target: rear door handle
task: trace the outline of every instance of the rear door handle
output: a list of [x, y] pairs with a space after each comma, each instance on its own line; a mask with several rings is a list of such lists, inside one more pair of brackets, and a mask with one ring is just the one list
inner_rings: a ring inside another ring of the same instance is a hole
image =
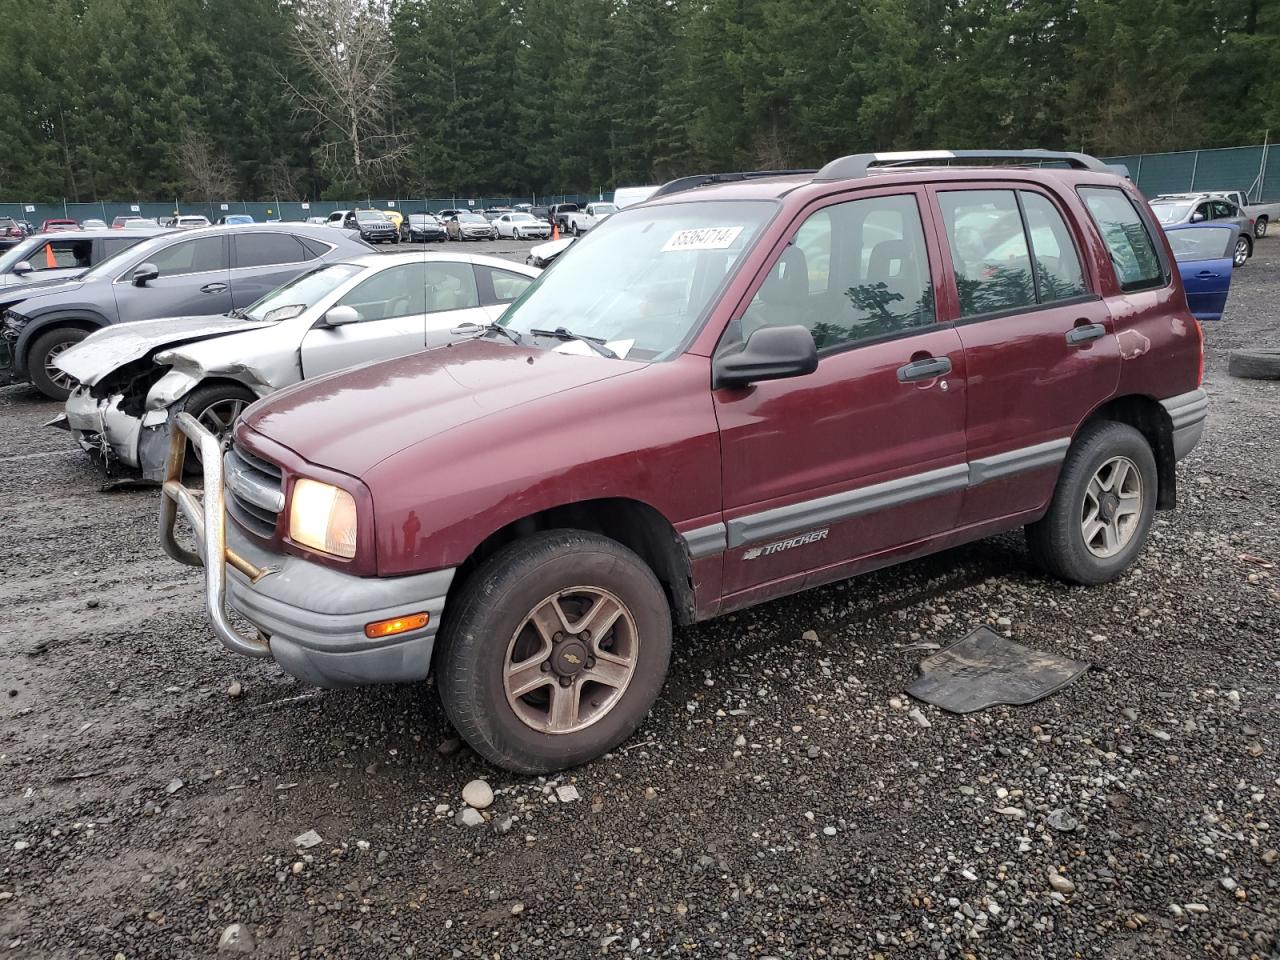
[[1215, 271], [1209, 270], [1202, 270], [1197, 275], [1198, 278], [1205, 279], [1210, 279], [1220, 275]]
[[210, 294], [224, 292], [228, 287], [227, 283], [217, 282], [207, 284], [200, 288], [201, 292]]
[[899, 381], [904, 383], [915, 382], [933, 379], [950, 374], [952, 370], [951, 361], [946, 357], [931, 357], [913, 361], [897, 369], [897, 377]]
[[1096, 323], [1090, 323], [1075, 327], [1066, 334], [1066, 341], [1068, 345], [1075, 346], [1087, 343], [1102, 338], [1107, 333], [1104, 325]]

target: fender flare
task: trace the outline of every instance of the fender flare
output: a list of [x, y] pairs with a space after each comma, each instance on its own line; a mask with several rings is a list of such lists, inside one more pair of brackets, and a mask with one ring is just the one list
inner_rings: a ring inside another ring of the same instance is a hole
[[108, 319], [95, 311], [83, 309], [57, 310], [50, 313], [33, 317], [21, 331], [15, 344], [13, 352], [14, 375], [23, 379], [28, 377], [28, 357], [31, 346], [35, 339], [52, 328], [59, 327], [74, 327], [92, 332], [109, 324]]

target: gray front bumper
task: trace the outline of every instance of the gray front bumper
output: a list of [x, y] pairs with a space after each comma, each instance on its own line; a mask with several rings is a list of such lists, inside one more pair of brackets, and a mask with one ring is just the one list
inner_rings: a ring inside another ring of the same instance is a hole
[[[428, 675], [434, 643], [454, 569], [394, 578], [360, 578], [296, 557], [267, 552], [250, 539], [232, 522], [226, 523], [226, 546], [255, 565], [274, 571], [254, 584], [236, 568], [228, 566], [227, 590], [229, 606], [269, 637], [270, 653], [288, 674], [319, 687], [338, 687], [423, 680]], [[364, 633], [365, 624], [424, 611], [430, 616], [425, 628], [381, 640], [370, 640]]]
[[1202, 388], [1160, 401], [1161, 405], [1169, 415], [1172, 423], [1172, 436], [1175, 458], [1180, 461], [1197, 445], [1202, 436], [1208, 409], [1208, 396]]

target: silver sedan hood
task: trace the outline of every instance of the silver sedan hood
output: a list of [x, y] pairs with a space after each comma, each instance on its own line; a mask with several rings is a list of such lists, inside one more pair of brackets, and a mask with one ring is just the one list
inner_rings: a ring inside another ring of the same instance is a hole
[[59, 368], [84, 384], [92, 386], [100, 379], [125, 364], [142, 358], [159, 349], [244, 331], [273, 326], [277, 324], [222, 316], [199, 316], [160, 319], [111, 325], [93, 333], [87, 338], [58, 356], [55, 362]]

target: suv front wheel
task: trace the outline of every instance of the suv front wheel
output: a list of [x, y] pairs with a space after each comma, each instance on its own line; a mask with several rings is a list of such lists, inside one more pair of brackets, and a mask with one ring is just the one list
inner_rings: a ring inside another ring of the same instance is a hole
[[1131, 425], [1104, 420], [1086, 426], [1069, 448], [1047, 515], [1025, 528], [1032, 559], [1045, 571], [1064, 580], [1089, 585], [1107, 582], [1119, 576], [1144, 548], [1156, 505], [1158, 476], [1154, 456], [1146, 438]]
[[63, 327], [39, 335], [33, 342], [28, 355], [28, 369], [31, 382], [43, 394], [52, 400], [65, 401], [76, 386], [76, 380], [57, 367], [54, 363], [60, 354], [83, 340], [89, 335], [88, 331], [79, 328]]
[[471, 575], [446, 615], [436, 666], [438, 690], [450, 721], [470, 746], [493, 764], [516, 773], [544, 774], [595, 759], [631, 735], [648, 713], [664, 681], [671, 651], [671, 615], [664, 591], [651, 570], [635, 553], [615, 541], [591, 533], [563, 530], [537, 534], [504, 547]]

